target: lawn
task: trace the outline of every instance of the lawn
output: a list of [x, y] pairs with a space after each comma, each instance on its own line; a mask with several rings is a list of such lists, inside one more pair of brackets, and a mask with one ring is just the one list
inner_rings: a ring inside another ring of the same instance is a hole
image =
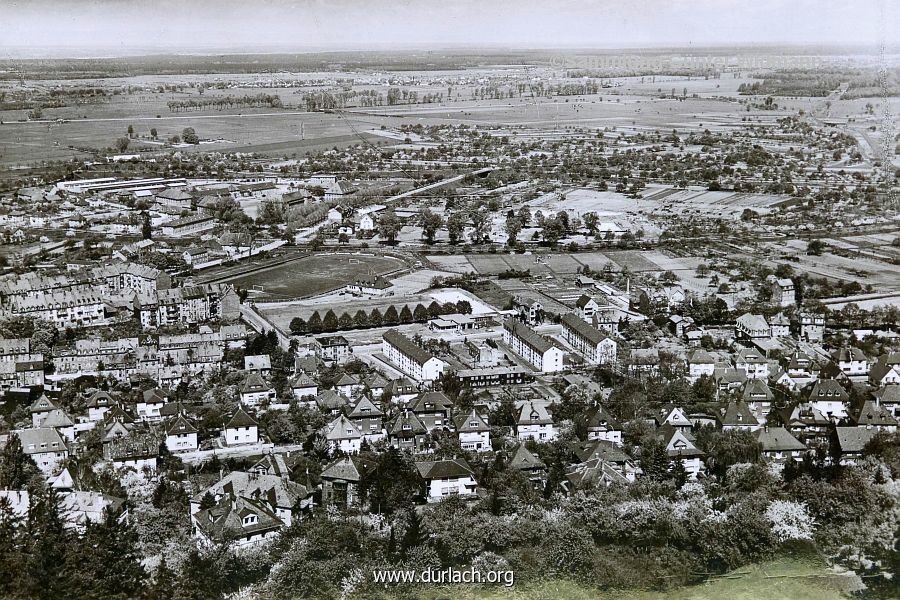
[[646, 591], [601, 591], [571, 581], [559, 580], [510, 588], [452, 588], [448, 587], [425, 589], [415, 596], [421, 600], [442, 600], [451, 598], [461, 600], [547, 600], [559, 598], [569, 600], [738, 600], [842, 600], [850, 597], [845, 591], [849, 578], [831, 574], [820, 560], [785, 558], [740, 569], [720, 578], [716, 578], [703, 584], [675, 589], [664, 592]]
[[403, 268], [404, 264], [398, 259], [390, 257], [331, 254], [312, 256], [247, 275], [228, 280], [228, 282], [246, 289], [256, 289], [255, 286], [261, 286], [263, 292], [257, 296], [279, 299], [295, 298], [321, 294], [341, 287], [361, 276], [389, 273]]

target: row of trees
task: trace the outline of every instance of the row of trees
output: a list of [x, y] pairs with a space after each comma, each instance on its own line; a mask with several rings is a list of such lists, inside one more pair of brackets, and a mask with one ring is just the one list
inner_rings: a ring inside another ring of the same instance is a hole
[[276, 108], [282, 108], [283, 104], [279, 96], [261, 93], [256, 95], [236, 96], [232, 95], [183, 100], [174, 100], [167, 102], [167, 106], [171, 112], [179, 112], [208, 109], [223, 110], [238, 107], [246, 107], [257, 108], [261, 107]]
[[403, 305], [399, 311], [395, 305], [389, 306], [383, 313], [376, 307], [369, 312], [360, 309], [353, 316], [347, 311], [338, 316], [331, 308], [323, 316], [316, 310], [307, 321], [297, 316], [291, 320], [289, 327], [293, 335], [328, 332], [357, 328], [388, 326], [418, 322], [425, 322], [433, 318], [448, 314], [471, 314], [472, 310], [471, 304], [464, 299], [457, 302], [449, 302], [442, 304], [434, 301], [427, 307], [419, 302], [412, 311], [408, 305]]

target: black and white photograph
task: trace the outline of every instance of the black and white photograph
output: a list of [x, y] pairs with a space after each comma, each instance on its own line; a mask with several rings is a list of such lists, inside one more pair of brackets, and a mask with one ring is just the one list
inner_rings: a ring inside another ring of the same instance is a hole
[[884, 0], [0, 0], [0, 600], [897, 600], [900, 596], [900, 3]]

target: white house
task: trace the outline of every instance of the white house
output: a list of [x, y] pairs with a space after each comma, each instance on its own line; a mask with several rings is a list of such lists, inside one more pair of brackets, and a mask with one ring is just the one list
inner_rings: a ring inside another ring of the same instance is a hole
[[416, 468], [425, 482], [426, 498], [427, 502], [437, 502], [448, 497], [457, 495], [461, 496], [474, 497], [477, 492], [477, 483], [474, 477], [474, 472], [465, 460], [461, 459], [426, 461], [415, 463]]
[[383, 338], [382, 350], [386, 357], [403, 372], [419, 382], [430, 382], [439, 378], [447, 366], [445, 362], [439, 359], [396, 330], [390, 329], [384, 333]]
[[257, 444], [259, 440], [258, 433], [258, 422], [240, 407], [235, 414], [225, 426], [224, 431], [226, 446], [231, 446]]
[[543, 405], [529, 401], [524, 403], [521, 409], [516, 428], [518, 440], [524, 441], [531, 439], [541, 442], [549, 442], [555, 440], [558, 435], [558, 430], [553, 420]]
[[503, 340], [514, 352], [535, 367], [539, 372], [557, 372], [563, 370], [564, 351], [547, 338], [539, 334], [515, 319], [508, 319], [503, 325]]
[[487, 419], [483, 417], [473, 408], [468, 415], [461, 415], [457, 418], [455, 423], [460, 445], [463, 450], [469, 450], [479, 452], [491, 451], [490, 438], [490, 428], [487, 423]]
[[740, 350], [735, 358], [735, 367], [745, 373], [748, 379], [767, 379], [769, 376], [769, 363], [757, 350], [745, 348]]
[[701, 377], [705, 375], [709, 377], [713, 377], [715, 370], [715, 360], [713, 356], [704, 350], [697, 349], [690, 352], [687, 357], [688, 373], [688, 377], [692, 382], [697, 380]]
[[837, 365], [841, 372], [850, 377], [868, 375], [869, 371], [869, 364], [866, 356], [864, 352], [858, 348], [853, 347], [841, 348], [832, 353], [832, 360]]
[[847, 408], [850, 400], [848, 392], [835, 380], [829, 379], [819, 379], [814, 384], [809, 394], [808, 401], [812, 407], [820, 412], [825, 416], [833, 420], [845, 419], [848, 415]]
[[592, 364], [607, 364], [616, 362], [617, 348], [615, 341], [582, 319], [574, 313], [568, 313], [562, 317], [562, 330], [565, 341], [584, 357], [586, 361]]
[[198, 449], [198, 429], [183, 415], [178, 415], [166, 428], [166, 446], [169, 451], [173, 453], [195, 451]]
[[56, 430], [51, 428], [32, 428], [15, 431], [15, 433], [19, 438], [24, 453], [30, 457], [41, 471], [47, 476], [55, 474], [59, 467], [68, 457], [68, 449], [64, 440]]
[[344, 415], [341, 415], [326, 426], [323, 431], [325, 439], [330, 451], [334, 451], [339, 450], [349, 454], [360, 452], [363, 435], [359, 428]]

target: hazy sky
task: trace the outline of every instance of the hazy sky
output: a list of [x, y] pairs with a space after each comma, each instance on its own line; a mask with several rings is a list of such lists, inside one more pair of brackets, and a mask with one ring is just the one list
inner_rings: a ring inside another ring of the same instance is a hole
[[892, 0], [380, 0], [0, 0], [0, 47], [4, 54], [20, 54], [23, 48], [50, 47], [74, 49], [95, 48], [109, 54], [133, 52], [137, 49], [261, 49], [279, 46], [297, 49], [357, 49], [414, 46], [418, 47], [460, 45], [528, 47], [580, 47], [693, 46], [737, 44], [855, 44], [876, 45], [885, 34], [889, 45], [898, 41], [900, 10]]

